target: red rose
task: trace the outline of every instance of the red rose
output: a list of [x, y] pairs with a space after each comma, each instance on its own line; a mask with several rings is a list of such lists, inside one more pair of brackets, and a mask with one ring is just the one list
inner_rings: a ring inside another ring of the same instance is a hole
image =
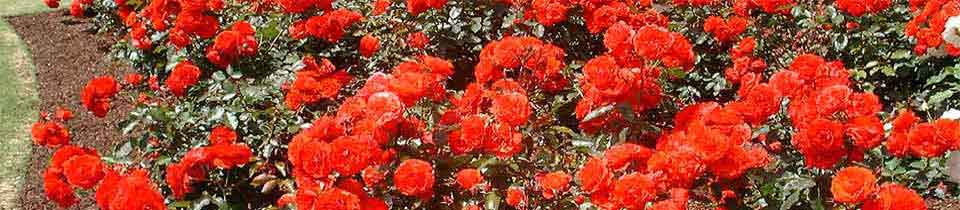
[[373, 15], [380, 15], [386, 12], [388, 8], [392, 3], [390, 0], [377, 0], [372, 4], [374, 5], [373, 8], [374, 8], [372, 12]]
[[245, 21], [241, 21], [236, 23], [227, 30], [220, 33], [214, 40], [213, 44], [208, 47], [207, 50], [206, 56], [209, 61], [221, 68], [225, 68], [237, 60], [242, 56], [251, 56], [256, 55], [259, 48], [255, 35], [256, 33], [252, 25]]
[[299, 69], [293, 82], [289, 90], [286, 91], [286, 95], [284, 101], [289, 109], [297, 110], [304, 106], [319, 102], [324, 99], [335, 99], [342, 87], [352, 80], [352, 75], [342, 71], [337, 71], [333, 63], [326, 59], [322, 59], [319, 65], [312, 56], [307, 56], [303, 58], [304, 67]]
[[612, 183], [613, 174], [611, 172], [607, 167], [607, 163], [604, 159], [593, 157], [588, 160], [582, 167], [577, 175], [577, 178], [582, 186], [582, 190], [587, 193], [594, 193], [600, 191], [605, 191]]
[[217, 126], [213, 128], [208, 138], [210, 145], [233, 144], [237, 139], [237, 134], [233, 130], [228, 127], [221, 125], [222, 126]]
[[430, 40], [424, 32], [415, 32], [417, 33], [412, 33], [407, 36], [406, 39], [406, 44], [410, 47], [418, 49], [423, 49], [429, 44]]
[[199, 81], [199, 79], [201, 72], [199, 68], [189, 61], [182, 61], [175, 66], [173, 70], [165, 81], [164, 85], [168, 87], [173, 94], [177, 96], [182, 96], [186, 95], [188, 89]]
[[527, 123], [528, 119], [532, 112], [526, 95], [514, 92], [515, 93], [504, 93], [493, 96], [490, 112], [495, 116], [498, 121], [507, 125], [515, 127], [521, 126]]
[[136, 170], [123, 176], [116, 185], [108, 186], [102, 186], [98, 191], [104, 188], [115, 188], [112, 197], [108, 198], [104, 198], [104, 202], [109, 204], [107, 209], [115, 210], [124, 209], [166, 209], [163, 196], [154, 184], [150, 180], [148, 173], [143, 170]]
[[927, 208], [923, 198], [912, 190], [898, 184], [892, 183], [888, 183], [881, 186], [875, 198], [871, 200], [866, 201], [862, 207], [863, 210], [926, 210]]
[[380, 39], [369, 34], [368, 34], [361, 38], [359, 46], [359, 51], [362, 56], [366, 57], [370, 57], [379, 50], [380, 46]]
[[137, 86], [141, 85], [144, 78], [145, 77], [141, 74], [137, 73], [129, 73], [124, 76], [124, 80], [127, 85]]
[[475, 169], [464, 169], [455, 174], [457, 184], [464, 190], [469, 191], [473, 191], [477, 185], [483, 182], [483, 177], [479, 170]]
[[535, 178], [537, 182], [541, 188], [543, 197], [547, 199], [552, 199], [557, 196], [564, 193], [568, 190], [569, 184], [572, 178], [571, 176], [561, 171], [553, 172], [538, 176]]
[[215, 145], [207, 147], [209, 149], [208, 158], [214, 166], [223, 169], [228, 169], [248, 163], [252, 157], [252, 152], [248, 146], [244, 144], [223, 144], [221, 145]]
[[878, 188], [876, 181], [877, 181], [872, 171], [868, 169], [860, 167], [847, 167], [840, 170], [834, 177], [831, 183], [831, 191], [835, 201], [850, 204], [858, 204], [868, 199]]
[[409, 159], [402, 162], [397, 168], [394, 174], [394, 184], [397, 190], [403, 194], [408, 196], [427, 197], [431, 197], [433, 192], [434, 178], [435, 180], [434, 173], [431, 163], [417, 159]]
[[378, 158], [382, 152], [375, 141], [369, 137], [361, 136], [343, 136], [332, 141], [331, 146], [333, 148], [335, 156], [333, 156], [335, 165], [334, 166], [335, 170], [342, 176], [351, 176], [361, 172], [365, 168]]
[[[628, 143], [624, 143], [615, 145], [607, 149], [604, 153], [603, 160], [604, 158], [608, 168], [619, 171], [619, 170], [623, 170], [632, 165], [636, 166], [638, 168], [645, 168], [646, 161], [653, 155], [653, 151], [648, 148], [636, 144]], [[641, 164], [639, 165], [633, 165], [635, 164]]]
[[514, 187], [510, 187], [507, 191], [505, 200], [507, 204], [515, 208], [516, 208], [520, 209], [526, 202], [526, 197], [525, 193], [522, 188]]
[[646, 204], [656, 198], [657, 192], [657, 184], [653, 177], [654, 176], [636, 173], [632, 173], [622, 176], [616, 183], [611, 194], [613, 201], [628, 209], [643, 209]]
[[62, 208], [68, 208], [72, 206], [78, 202], [73, 190], [66, 182], [62, 180], [62, 173], [57, 169], [53, 168], [49, 168], [44, 172], [43, 182], [44, 192], [48, 198], [58, 204]]
[[731, 40], [736, 37], [740, 34], [744, 32], [749, 25], [749, 23], [747, 19], [736, 16], [729, 17], [727, 20], [717, 16], [709, 16], [704, 23], [704, 31], [712, 34], [716, 37], [718, 41], [722, 42], [726, 42]]
[[91, 112], [97, 117], [105, 117], [110, 108], [110, 102], [115, 95], [119, 92], [119, 87], [116, 81], [112, 77], [106, 76], [98, 77], [88, 82], [81, 93], [81, 101], [84, 107]]
[[99, 156], [86, 154], [88, 155], [78, 155], [71, 158], [63, 163], [63, 169], [64, 175], [68, 183], [75, 186], [88, 189], [93, 187], [103, 178], [105, 165], [101, 161]]
[[412, 16], [416, 16], [423, 12], [427, 11], [429, 9], [439, 9], [445, 5], [447, 0], [406, 0], [406, 4], [407, 10]]
[[59, 123], [50, 121], [39, 121], [34, 123], [31, 129], [32, 138], [35, 144], [45, 146], [60, 146], [69, 144], [70, 136], [69, 130]]

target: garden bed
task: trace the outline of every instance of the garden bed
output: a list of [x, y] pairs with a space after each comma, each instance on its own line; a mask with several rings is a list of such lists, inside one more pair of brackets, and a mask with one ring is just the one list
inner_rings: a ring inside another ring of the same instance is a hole
[[[31, 58], [36, 66], [37, 90], [40, 99], [39, 110], [62, 106], [74, 111], [76, 119], [69, 122], [71, 135], [75, 144], [92, 147], [105, 151], [123, 138], [116, 126], [122, 118], [132, 107], [129, 99], [118, 99], [112, 106], [118, 112], [112, 112], [104, 119], [94, 119], [93, 115], [81, 113], [85, 110], [80, 103], [79, 96], [82, 88], [88, 80], [96, 76], [105, 75], [120, 76], [133, 70], [110, 58], [109, 53], [110, 47], [117, 39], [96, 34], [90, 30], [92, 26], [87, 20], [80, 20], [71, 17], [63, 11], [51, 12], [6, 18], [30, 49]], [[43, 193], [42, 172], [47, 166], [52, 150], [33, 145], [25, 176], [24, 186], [20, 193], [19, 201], [21, 209], [58, 209], [55, 204], [48, 201]], [[86, 199], [73, 209], [95, 209], [92, 200]]]

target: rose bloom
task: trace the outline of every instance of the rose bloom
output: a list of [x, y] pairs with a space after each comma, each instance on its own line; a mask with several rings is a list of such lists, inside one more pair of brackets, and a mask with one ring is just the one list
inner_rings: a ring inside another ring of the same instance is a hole
[[70, 136], [69, 130], [61, 124], [57, 122], [44, 121], [39, 121], [32, 125], [31, 132], [33, 139], [34, 143], [38, 145], [49, 146], [59, 146], [69, 144]]
[[231, 144], [235, 142], [237, 138], [237, 134], [233, 130], [228, 127], [220, 125], [214, 128], [211, 132], [209, 136], [209, 141], [211, 145], [227, 144]]
[[475, 169], [463, 169], [456, 174], [456, 181], [460, 186], [464, 190], [468, 190], [472, 191], [476, 186], [484, 181], [482, 175], [479, 170]]
[[594, 157], [589, 159], [582, 167], [577, 176], [577, 178], [581, 184], [583, 192], [593, 193], [607, 189], [611, 184], [613, 175], [607, 167], [607, 162], [603, 159]]
[[398, 166], [394, 175], [394, 184], [398, 191], [407, 196], [419, 196], [428, 197], [432, 196], [435, 177], [434, 176], [433, 166], [428, 162], [417, 159], [409, 159], [404, 161]]
[[864, 201], [876, 191], [878, 187], [876, 181], [877, 181], [872, 171], [868, 169], [860, 167], [848, 167], [839, 171], [834, 177], [831, 183], [831, 191], [836, 202], [851, 204], [856, 204]]
[[88, 189], [93, 187], [105, 176], [103, 171], [105, 167], [101, 161], [99, 156], [87, 154], [88, 155], [81, 155], [75, 156], [64, 162], [63, 167], [64, 174], [68, 183], [75, 186]]
[[525, 193], [522, 188], [516, 187], [510, 187], [507, 191], [506, 195], [506, 199], [505, 199], [507, 204], [515, 208], [519, 208], [526, 203], [526, 197]]
[[562, 193], [566, 192], [569, 186], [569, 182], [571, 181], [572, 177], [566, 173], [561, 171], [558, 171], [539, 176], [535, 179], [540, 186], [542, 191], [543, 197], [547, 199], [551, 199]]
[[177, 96], [182, 96], [186, 95], [187, 89], [196, 84], [199, 80], [201, 70], [190, 61], [182, 61], [175, 66], [173, 70], [165, 81], [165, 85], [169, 88], [172, 93]]
[[364, 57], [370, 57], [380, 49], [380, 39], [369, 34], [368, 34], [361, 38], [359, 45], [359, 50], [360, 54]]
[[926, 210], [927, 208], [923, 198], [912, 190], [898, 184], [892, 183], [888, 183], [881, 186], [875, 198], [864, 203], [862, 207], [863, 210]]
[[74, 205], [78, 202], [77, 198], [72, 188], [67, 183], [63, 181], [61, 177], [61, 173], [57, 170], [52, 168], [48, 168], [44, 174], [43, 180], [43, 184], [44, 192], [48, 198], [58, 204], [58, 206], [64, 209]]
[[89, 81], [82, 91], [81, 94], [81, 101], [84, 107], [96, 116], [101, 118], [105, 117], [110, 108], [110, 101], [119, 91], [119, 87], [114, 78], [107, 76], [101, 76]]
[[409, 34], [406, 38], [406, 44], [410, 47], [412, 47], [418, 49], [423, 49], [429, 44], [430, 40], [424, 32], [417, 32], [415, 33]]

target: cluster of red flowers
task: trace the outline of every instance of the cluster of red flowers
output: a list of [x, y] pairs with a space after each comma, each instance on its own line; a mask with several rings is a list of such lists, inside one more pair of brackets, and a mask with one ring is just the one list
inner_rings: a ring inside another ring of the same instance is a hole
[[[80, 18], [85, 17], [85, 12], [84, 7], [87, 7], [93, 4], [93, 0], [79, 0], [75, 1], [72, 1], [69, 10], [70, 14], [75, 17]], [[45, 5], [50, 8], [57, 8], [61, 5], [59, 0], [43, 0]]]
[[418, 49], [423, 49], [429, 44], [430, 40], [430, 38], [423, 32], [417, 32], [409, 34], [408, 35], [405, 40], [406, 45], [413, 48]]
[[170, 91], [172, 93], [177, 96], [182, 96], [186, 95], [188, 89], [199, 81], [201, 70], [190, 61], [182, 61], [177, 64], [164, 82], [164, 84]]
[[524, 17], [533, 18], [542, 25], [549, 27], [566, 20], [568, 11], [572, 2], [565, 0], [532, 0], [529, 5], [529, 9], [525, 11]]
[[[718, 179], [731, 180], [738, 178], [747, 170], [761, 167], [767, 163], [770, 158], [765, 149], [748, 141], [751, 137], [750, 125], [740, 118], [734, 109], [712, 102], [692, 105], [676, 115], [674, 130], [659, 139], [655, 150], [631, 143], [620, 144], [607, 149], [602, 157], [590, 158], [577, 175], [584, 191], [590, 193], [592, 201], [604, 209], [642, 209], [651, 201], [654, 206], [685, 206], [687, 189], [691, 187], [694, 181], [708, 172]], [[670, 191], [671, 197], [663, 200], [658, 196]], [[617, 179], [614, 175], [625, 171], [633, 171]]]
[[[311, 127], [302, 131], [289, 143], [288, 158], [292, 164], [298, 186], [296, 201], [298, 207], [309, 209], [341, 209], [333, 207], [348, 207], [362, 205], [387, 206], [381, 200], [370, 197], [362, 188], [358, 190], [340, 185], [330, 186], [329, 183], [353, 183], [358, 181], [353, 177], [360, 173], [366, 186], [372, 188], [379, 187], [383, 177], [380, 167], [393, 161], [395, 151], [382, 149], [392, 139], [400, 137], [418, 138], [425, 143], [432, 143], [432, 136], [425, 132], [423, 122], [416, 118], [404, 116], [405, 107], [412, 106], [425, 99], [436, 100], [446, 99], [444, 82], [453, 72], [453, 65], [449, 61], [425, 55], [414, 61], [407, 61], [396, 66], [391, 74], [377, 73], [371, 76], [360, 90], [353, 96], [347, 98], [339, 108], [335, 116], [324, 116], [316, 119]], [[434, 180], [432, 165], [428, 162], [409, 158], [401, 163], [393, 175], [395, 188], [404, 195], [425, 198], [431, 197]]]
[[515, 78], [525, 87], [529, 89], [539, 89], [549, 92], [556, 92], [566, 87], [569, 81], [560, 73], [565, 66], [564, 56], [565, 52], [561, 48], [532, 37], [517, 37], [510, 36], [486, 44], [480, 53], [480, 59], [475, 68], [474, 74], [477, 82], [486, 85], [500, 80], [508, 76]]
[[759, 9], [766, 13], [775, 14], [788, 14], [791, 10], [796, 4], [793, 0], [734, 0], [733, 7], [736, 14], [742, 16], [749, 16], [751, 11], [755, 9]]
[[447, 2], [447, 0], [406, 0], [406, 6], [407, 10], [411, 15], [416, 16], [430, 9], [439, 9], [443, 7]]
[[503, 79], [496, 82], [489, 87], [479, 83], [470, 84], [464, 94], [452, 100], [455, 108], [446, 112], [441, 120], [444, 125], [459, 125], [459, 129], [452, 130], [447, 140], [454, 154], [462, 154], [481, 150], [495, 155], [502, 158], [508, 158], [523, 150], [523, 140], [522, 135], [519, 131], [520, 127], [526, 125], [532, 112], [525, 90], [521, 88], [520, 84], [510, 79]]
[[324, 99], [334, 100], [343, 86], [353, 79], [351, 75], [343, 71], [337, 71], [335, 66], [327, 59], [322, 59], [319, 65], [312, 56], [305, 56], [302, 62], [305, 66], [296, 73], [295, 79], [286, 90], [285, 102], [288, 108], [293, 110], [297, 110], [306, 105], [314, 104]]
[[31, 130], [32, 138], [35, 144], [50, 147], [56, 147], [70, 144], [70, 132], [63, 124], [73, 118], [73, 113], [66, 109], [60, 107], [52, 118], [45, 112], [41, 112], [39, 120], [32, 125]]
[[927, 208], [923, 198], [912, 190], [895, 183], [887, 183], [881, 186], [876, 183], [877, 180], [872, 171], [868, 169], [860, 167], [848, 167], [841, 170], [836, 174], [831, 183], [831, 191], [835, 201], [848, 204], [864, 204], [860, 207], [865, 210], [897, 210], [901, 209], [922, 210], [926, 210]]
[[258, 49], [258, 45], [255, 35], [255, 29], [247, 21], [242, 21], [235, 23], [228, 29], [220, 33], [214, 40], [213, 44], [207, 48], [206, 58], [212, 63], [222, 68], [225, 68], [242, 56], [252, 56], [257, 54]]
[[284, 12], [289, 13], [302, 13], [310, 9], [316, 8], [328, 11], [332, 9], [333, 0], [279, 0], [275, 2], [277, 2]]
[[891, 0], [868, 0], [864, 1], [858, 0], [839, 0], [834, 2], [837, 8], [846, 12], [853, 16], [857, 16], [858, 17], [864, 14], [872, 13], [876, 13], [886, 9], [891, 5]]
[[161, 0], [157, 1], [151, 1], [149, 5], [142, 11], [142, 15], [151, 19], [155, 30], [161, 31], [166, 30], [166, 25], [165, 20], [177, 11], [173, 29], [169, 30], [169, 42], [178, 48], [182, 48], [190, 44], [195, 36], [205, 40], [214, 37], [220, 29], [220, 23], [217, 17], [210, 14], [216, 11], [222, 10], [225, 3], [221, 0], [197, 1], [184, 1]]
[[74, 193], [74, 188], [91, 189], [96, 187], [96, 202], [100, 209], [110, 210], [135, 209], [166, 209], [163, 197], [155, 186], [150, 181], [145, 170], [136, 170], [128, 175], [122, 176], [100, 160], [100, 156], [95, 150], [71, 145], [67, 145], [58, 149], [53, 155], [43, 178], [44, 190], [47, 197], [55, 202], [62, 208], [67, 208], [77, 203], [78, 199]]
[[761, 59], [753, 56], [753, 53], [756, 46], [756, 40], [752, 37], [746, 37], [738, 42], [736, 46], [730, 50], [730, 56], [734, 66], [725, 69], [724, 74], [726, 80], [734, 84], [738, 84], [742, 82], [749, 83], [758, 79], [759, 79], [759, 75], [767, 66], [765, 62]]
[[646, 25], [648, 24], [635, 25], [624, 22], [620, 22], [615, 24], [607, 30], [604, 36], [604, 44], [608, 50], [607, 54], [616, 58], [618, 64], [623, 67], [632, 68], [645, 66], [656, 63], [669, 68], [680, 68], [688, 71], [692, 69], [695, 56], [691, 44], [687, 38], [681, 34], [676, 32], [672, 32], [665, 28], [659, 25]]
[[946, 22], [951, 17], [960, 15], [960, 1], [956, 0], [912, 0], [910, 3], [913, 10], [914, 16], [906, 25], [904, 30], [907, 36], [915, 38], [917, 43], [914, 49], [914, 53], [920, 55], [926, 54], [929, 49], [940, 49], [942, 46], [950, 56], [960, 56], [960, 47], [945, 42], [942, 35], [946, 28]]
[[326, 11], [321, 15], [311, 17], [305, 20], [298, 20], [291, 25], [289, 31], [293, 39], [302, 39], [308, 36], [336, 43], [344, 34], [346, 29], [362, 19], [364, 18], [360, 13], [346, 9], [336, 9], [338, 10]]
[[948, 119], [938, 119], [932, 122], [928, 122], [920, 123], [918, 118], [911, 110], [902, 110], [893, 121], [890, 135], [886, 142], [886, 148], [894, 156], [902, 157], [910, 155], [922, 157], [934, 157], [943, 156], [947, 151], [960, 149], [960, 122]]
[[819, 168], [830, 168], [846, 157], [850, 161], [862, 161], [863, 152], [880, 145], [883, 135], [883, 126], [877, 114], [882, 109], [878, 97], [871, 93], [858, 93], [849, 88], [849, 73], [839, 61], [829, 62], [818, 56], [806, 54], [796, 57], [788, 70], [781, 71], [771, 76], [770, 83], [791, 99], [788, 111], [794, 126], [797, 130], [791, 141], [803, 155], [808, 166]]
[[678, 33], [669, 31], [658, 25], [650, 25], [646, 23], [636, 23], [618, 22], [607, 29], [603, 40], [608, 52], [604, 55], [591, 59], [583, 68], [584, 76], [579, 82], [584, 94], [583, 100], [579, 101], [576, 110], [576, 117], [582, 121], [580, 127], [588, 132], [594, 132], [605, 127], [620, 127], [618, 123], [624, 120], [621, 112], [610, 112], [600, 117], [590, 119], [586, 119], [587, 115], [600, 108], [609, 106], [630, 108], [632, 112], [639, 113], [655, 107], [660, 103], [662, 89], [657, 81], [661, 74], [661, 67], [652, 65], [658, 63], [663, 66], [673, 68], [692, 69], [694, 58], [692, 46], [684, 36]]
[[109, 76], [100, 76], [89, 81], [82, 91], [80, 96], [82, 105], [96, 116], [101, 118], [105, 117], [110, 108], [110, 103], [114, 96], [118, 93], [120, 89], [118, 84], [114, 78]]
[[745, 31], [750, 24], [748, 19], [737, 16], [732, 16], [725, 20], [723, 18], [716, 16], [709, 16], [704, 23], [704, 31], [712, 34], [716, 37], [718, 41], [723, 42], [731, 41]]
[[655, 67], [626, 68], [619, 65], [614, 57], [606, 55], [590, 59], [583, 68], [583, 76], [580, 80], [580, 85], [584, 97], [579, 101], [575, 110], [577, 119], [581, 120], [579, 127], [586, 132], [591, 133], [607, 128], [616, 129], [622, 128], [626, 122], [621, 112], [611, 112], [601, 117], [586, 119], [587, 115], [596, 109], [607, 106], [618, 106], [629, 107], [632, 112], [641, 113], [649, 109], [655, 108], [661, 101], [662, 89], [657, 81], [661, 73], [660, 69]]
[[237, 139], [236, 133], [227, 127], [219, 126], [213, 129], [209, 137], [209, 146], [194, 148], [187, 152], [181, 160], [177, 163], [173, 163], [167, 166], [165, 177], [168, 185], [176, 198], [181, 198], [192, 191], [191, 183], [201, 181], [206, 179], [207, 170], [213, 167], [221, 169], [229, 169], [243, 165], [249, 162], [253, 156], [251, 150], [246, 144], [240, 143], [236, 143]]

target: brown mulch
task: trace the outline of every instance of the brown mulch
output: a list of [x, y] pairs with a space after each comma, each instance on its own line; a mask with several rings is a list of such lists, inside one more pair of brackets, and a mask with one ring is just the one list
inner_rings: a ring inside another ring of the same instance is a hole
[[[40, 102], [37, 110], [53, 110], [60, 105], [73, 110], [76, 117], [67, 126], [70, 130], [73, 144], [95, 148], [103, 154], [108, 154], [113, 145], [124, 139], [117, 128], [120, 121], [133, 107], [128, 101], [114, 100], [111, 110], [105, 119], [96, 118], [82, 107], [79, 96], [87, 81], [97, 76], [110, 75], [121, 78], [124, 73], [134, 72], [131, 68], [110, 58], [109, 51], [116, 39], [91, 32], [92, 24], [87, 20], [79, 20], [71, 17], [63, 11], [44, 13], [6, 18], [30, 49], [31, 57], [37, 71], [36, 77]], [[33, 146], [24, 184], [18, 199], [21, 208], [33, 210], [46, 209], [60, 209], [44, 196], [42, 184], [42, 174], [48, 163], [52, 150], [44, 147]], [[78, 195], [82, 202], [70, 209], [97, 209], [89, 195]]]

